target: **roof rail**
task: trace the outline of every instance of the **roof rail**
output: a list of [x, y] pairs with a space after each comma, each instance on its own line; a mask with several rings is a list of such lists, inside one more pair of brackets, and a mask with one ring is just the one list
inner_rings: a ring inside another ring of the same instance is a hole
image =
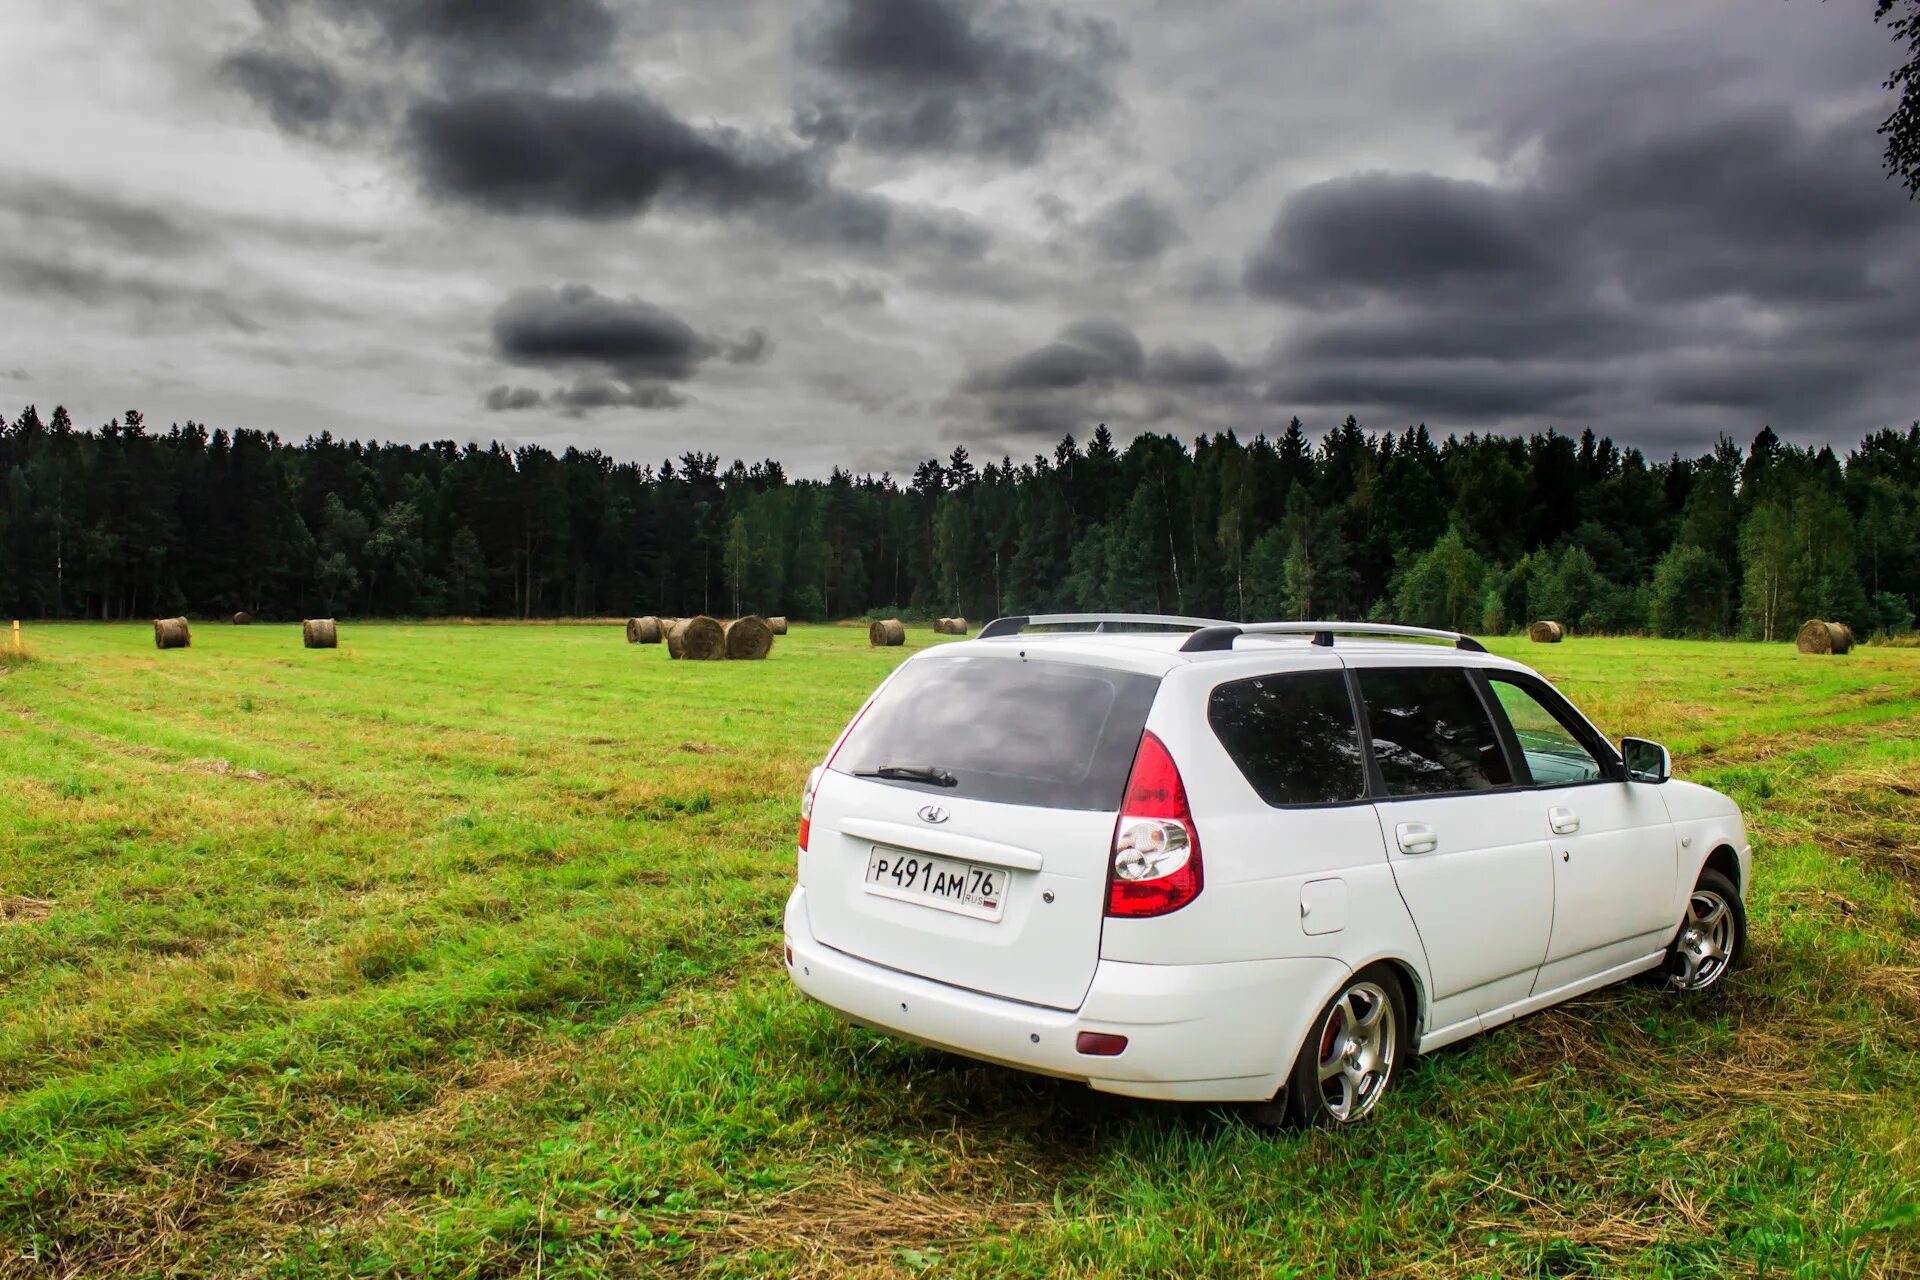
[[981, 629], [977, 638], [984, 639], [1019, 635], [1026, 628], [1043, 626], [1089, 624], [1098, 632], [1114, 632], [1143, 627], [1156, 627], [1197, 631], [1212, 630], [1235, 625], [1221, 620], [1171, 615], [1116, 613], [1061, 613], [997, 618]]
[[1333, 647], [1335, 634], [1344, 634], [1406, 639], [1428, 639], [1449, 641], [1458, 649], [1473, 652], [1486, 652], [1485, 647], [1473, 638], [1457, 632], [1391, 624], [1326, 621], [1299, 621], [1212, 625], [1196, 631], [1182, 646], [1181, 652], [1206, 652], [1232, 649], [1237, 638], [1243, 635], [1311, 635], [1314, 646]]

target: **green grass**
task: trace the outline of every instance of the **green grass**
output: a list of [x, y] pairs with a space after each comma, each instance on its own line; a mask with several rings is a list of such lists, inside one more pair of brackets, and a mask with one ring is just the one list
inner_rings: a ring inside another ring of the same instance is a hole
[[193, 649], [158, 653], [146, 627], [30, 626], [37, 661], [0, 672], [0, 1275], [770, 1275], [1099, 1276], [1920, 1274], [1920, 652], [1867, 647], [1841, 659], [1802, 657], [1786, 646], [1578, 639], [1555, 647], [1499, 642], [1558, 681], [1608, 730], [1663, 738], [1683, 775], [1727, 789], [1747, 810], [1757, 848], [1751, 963], [1716, 997], [1688, 1004], [1640, 987], [1610, 989], [1417, 1062], [1374, 1122], [1352, 1135], [1264, 1134], [1224, 1110], [1131, 1103], [876, 1037], [798, 999], [779, 971], [779, 930], [800, 784], [844, 720], [903, 651], [869, 651], [862, 628], [796, 628], [763, 664], [678, 664], [604, 626], [349, 625], [337, 652], [304, 652], [292, 627], [197, 627]]

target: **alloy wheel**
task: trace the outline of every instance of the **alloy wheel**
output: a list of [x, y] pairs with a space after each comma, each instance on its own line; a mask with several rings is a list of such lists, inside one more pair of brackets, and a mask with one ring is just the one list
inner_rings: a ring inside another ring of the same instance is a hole
[[1395, 1008], [1384, 989], [1374, 982], [1360, 982], [1347, 989], [1326, 1016], [1319, 1039], [1318, 1081], [1327, 1114], [1336, 1122], [1347, 1123], [1360, 1119], [1374, 1107], [1384, 1090], [1392, 1070], [1398, 1042]]
[[1674, 946], [1669, 980], [1676, 990], [1697, 991], [1711, 987], [1726, 971], [1735, 948], [1736, 924], [1731, 907], [1719, 893], [1710, 888], [1696, 888], [1690, 897], [1686, 917]]

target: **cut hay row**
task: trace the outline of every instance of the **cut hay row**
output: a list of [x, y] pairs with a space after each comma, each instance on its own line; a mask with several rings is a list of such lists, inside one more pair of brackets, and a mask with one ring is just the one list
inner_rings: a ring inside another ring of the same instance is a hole
[[188, 648], [191, 644], [191, 632], [189, 622], [185, 616], [166, 619], [157, 619], [153, 621], [154, 635], [156, 648], [163, 650]]
[[337, 649], [338, 640], [337, 627], [334, 619], [310, 619], [303, 622], [302, 629], [304, 647], [311, 649]]
[[886, 647], [903, 645], [905, 641], [905, 629], [903, 624], [897, 617], [871, 622], [869, 629], [870, 645], [874, 647]]
[[1532, 623], [1528, 629], [1529, 640], [1536, 643], [1558, 643], [1565, 639], [1567, 632], [1563, 624], [1556, 621], [1543, 620]]
[[1799, 652], [1820, 655], [1843, 655], [1849, 652], [1857, 640], [1847, 624], [1814, 619], [1803, 624], [1796, 637], [1796, 646]]
[[934, 621], [932, 629], [935, 634], [962, 636], [967, 635], [969, 628], [967, 620], [963, 617], [941, 617]]

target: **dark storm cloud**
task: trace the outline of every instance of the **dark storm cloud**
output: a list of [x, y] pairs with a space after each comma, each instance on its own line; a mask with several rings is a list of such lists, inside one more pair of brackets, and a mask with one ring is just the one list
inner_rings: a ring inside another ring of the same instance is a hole
[[1053, 136], [1086, 128], [1105, 118], [1116, 104], [1107, 76], [1126, 48], [1110, 23], [1026, 5], [975, 0], [834, 0], [825, 23], [802, 36], [801, 48], [831, 79], [799, 114], [802, 130], [826, 143], [848, 141], [877, 152], [968, 154], [1028, 165], [1040, 158]]
[[1509, 164], [1502, 180], [1476, 183], [1420, 173], [1367, 173], [1316, 184], [1289, 195], [1244, 274], [1251, 295], [1302, 309], [1298, 327], [1272, 354], [1270, 397], [1283, 404], [1383, 410], [1471, 425], [1574, 414], [1696, 417], [1706, 411], [1801, 424], [1860, 395], [1862, 366], [1895, 361], [1920, 322], [1920, 298], [1910, 286], [1920, 266], [1910, 212], [1894, 190], [1868, 180], [1875, 158], [1869, 116], [1820, 118], [1768, 103], [1723, 105], [1708, 91], [1687, 110], [1638, 114], [1612, 130], [1594, 127], [1621, 83], [1589, 80], [1592, 95], [1528, 100], [1526, 117], [1487, 124]]
[[278, 50], [262, 47], [250, 47], [229, 53], [219, 61], [220, 73], [256, 103], [282, 131], [298, 136], [316, 136], [327, 130], [342, 113], [347, 101], [347, 87], [339, 75], [312, 53], [301, 50]]
[[1147, 195], [1137, 193], [1119, 199], [1096, 213], [1088, 222], [1086, 232], [1096, 254], [1110, 261], [1133, 264], [1156, 259], [1181, 238], [1181, 228], [1169, 208]]
[[585, 218], [623, 217], [643, 212], [665, 193], [721, 211], [768, 203], [795, 205], [810, 197], [814, 186], [798, 155], [755, 154], [729, 135], [704, 135], [649, 98], [637, 93], [602, 93], [576, 97], [537, 91], [502, 90], [419, 102], [409, 110], [406, 142], [429, 193], [506, 213], [556, 213]]
[[597, 221], [641, 215], [660, 202], [714, 215], [755, 215], [794, 242], [860, 249], [892, 249], [965, 259], [977, 257], [988, 245], [987, 232], [956, 214], [904, 205], [880, 196], [836, 187], [820, 170], [818, 156], [747, 138], [729, 129], [697, 130], [649, 96], [633, 91], [567, 95], [538, 90], [494, 90], [418, 102], [408, 111], [404, 144], [429, 195], [507, 215], [547, 214]]
[[1266, 241], [1249, 262], [1245, 283], [1256, 295], [1307, 304], [1356, 301], [1371, 293], [1431, 296], [1452, 292], [1483, 292], [1542, 285], [1559, 270], [1528, 193], [1422, 173], [1373, 173], [1327, 181], [1298, 191], [1286, 201]]
[[691, 377], [702, 362], [720, 353], [721, 345], [670, 312], [638, 298], [611, 299], [584, 285], [570, 285], [557, 289], [536, 288], [517, 291], [494, 313], [491, 332], [496, 355], [510, 363], [539, 366], [594, 365], [625, 376], [682, 380]]
[[[678, 408], [686, 399], [668, 384], [690, 380], [710, 359], [732, 364], [757, 364], [768, 357], [773, 345], [765, 330], [753, 328], [737, 339], [704, 334], [673, 313], [639, 298], [614, 298], [577, 283], [559, 288], [529, 288], [515, 292], [495, 311], [490, 326], [495, 357], [508, 364], [549, 369], [574, 375], [574, 382], [557, 389], [544, 401], [573, 415], [615, 406], [655, 409]], [[486, 407], [496, 411], [532, 408], [543, 401], [529, 388], [501, 385], [486, 394]]]

